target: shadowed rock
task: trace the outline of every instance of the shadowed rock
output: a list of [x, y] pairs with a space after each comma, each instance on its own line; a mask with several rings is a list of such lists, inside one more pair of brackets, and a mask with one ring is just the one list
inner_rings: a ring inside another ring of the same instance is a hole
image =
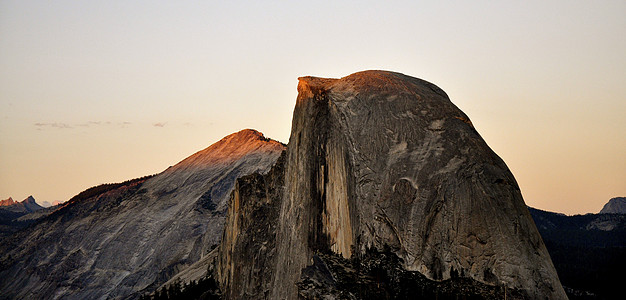
[[52, 211], [37, 204], [33, 196], [29, 196], [24, 200], [20, 202], [15, 202], [11, 197], [5, 200], [0, 200], [0, 243], [2, 243], [4, 238], [23, 228], [25, 228], [38, 218]]

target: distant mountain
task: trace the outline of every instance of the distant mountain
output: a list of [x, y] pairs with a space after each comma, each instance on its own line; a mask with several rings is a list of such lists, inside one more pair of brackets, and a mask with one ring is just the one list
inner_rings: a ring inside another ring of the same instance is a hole
[[47, 201], [43, 201], [42, 204], [43, 207], [50, 207], [58, 205], [63, 203], [62, 201], [56, 200], [51, 202]]
[[10, 196], [9, 198], [4, 200], [0, 200], [0, 207], [3, 206], [7, 206], [12, 205], [16, 203]]
[[24, 209], [30, 213], [30, 212], [34, 212], [44, 208], [37, 203], [32, 195], [31, 195], [21, 202], [20, 202], [24, 207]]
[[605, 205], [599, 213], [602, 214], [626, 214], [626, 197], [616, 197], [611, 199], [610, 199], [608, 203], [606, 204]]
[[561, 214], [529, 208], [531, 214], [549, 252], [560, 279], [570, 299], [621, 299], [623, 292], [622, 282], [624, 269], [626, 268], [626, 214], [592, 214], [568, 216]]
[[[16, 212], [30, 213], [44, 208], [38, 204], [35, 200], [32, 195], [20, 202], [14, 202], [12, 198], [7, 199], [1, 201], [5, 204], [0, 205], [0, 209], [5, 209]], [[7, 204], [12, 202], [12, 204]]]
[[32, 196], [30, 196], [20, 202], [16, 202], [11, 198], [0, 201], [3, 205], [0, 205], [0, 240], [5, 237], [29, 225], [33, 221], [20, 221], [19, 219], [36, 212], [40, 211], [44, 208], [38, 204]]
[[282, 143], [266, 138], [256, 130], [243, 130], [230, 135], [159, 174], [116, 184], [105, 184], [88, 189], [62, 204], [30, 226], [4, 239], [0, 244], [0, 299], [81, 299], [138, 298], [140, 294], [152, 291], [177, 273], [206, 256], [220, 240], [223, 230], [228, 198], [237, 178], [257, 172], [266, 173], [286, 147]]

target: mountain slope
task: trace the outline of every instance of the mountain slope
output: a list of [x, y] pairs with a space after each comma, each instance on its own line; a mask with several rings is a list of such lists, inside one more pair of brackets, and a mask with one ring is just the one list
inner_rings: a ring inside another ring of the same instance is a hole
[[602, 214], [626, 214], [626, 197], [616, 197], [611, 199], [610, 199], [608, 203], [606, 204], [605, 205], [599, 213]]
[[156, 176], [134, 180], [122, 184], [101, 186], [86, 191], [34, 225], [10, 237], [10, 241], [0, 247], [0, 288], [3, 292], [2, 298], [81, 299], [92, 299], [137, 297], [143, 291], [150, 291], [166, 281], [174, 274], [202, 258], [221, 238], [226, 208], [226, 198], [238, 177], [256, 172], [265, 173], [283, 151], [284, 145], [266, 138], [258, 131], [244, 130], [228, 136], [204, 150], [198, 152]]
[[623, 295], [622, 281], [624, 268], [626, 268], [626, 214], [592, 214], [568, 216], [561, 214], [529, 208], [530, 212], [545, 243], [563, 285], [566, 289], [571, 300], [576, 299], [620, 299]]

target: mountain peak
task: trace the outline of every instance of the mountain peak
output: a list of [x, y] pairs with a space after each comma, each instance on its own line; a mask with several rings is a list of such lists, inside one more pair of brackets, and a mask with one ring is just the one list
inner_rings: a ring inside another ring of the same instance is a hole
[[35, 200], [33, 196], [31, 195], [19, 203], [20, 204], [28, 211], [31, 212], [39, 210], [43, 208], [43, 207], [38, 204]]
[[602, 210], [598, 213], [603, 214], [626, 214], [626, 197], [615, 197], [611, 199], [610, 199], [608, 203], [603, 206]]
[[0, 206], [7, 206], [12, 205], [16, 203], [12, 198], [13, 197], [9, 197], [9, 198], [4, 200], [0, 200]]
[[[446, 93], [440, 88], [434, 84], [424, 80], [396, 72], [379, 70], [368, 70], [351, 74], [340, 79], [306, 76], [298, 78], [299, 82], [298, 86], [299, 98], [308, 97], [328, 91], [334, 92], [334, 94], [342, 94], [354, 92], [364, 94], [377, 93], [392, 96], [414, 95], [416, 91], [422, 94], [430, 94], [434, 93], [445, 98], [445, 102], [449, 101]], [[341, 100], [339, 98], [334, 100]]]
[[37, 204], [32, 195], [22, 201], [18, 202], [14, 201], [11, 197], [5, 200], [0, 200], [0, 206], [4, 206], [13, 211], [32, 212], [44, 208], [38, 204]]
[[259, 141], [268, 142], [277, 142], [265, 137], [263, 133], [253, 129], [244, 129], [237, 132], [231, 134], [225, 137], [217, 143], [224, 141], [224, 142], [235, 143]]
[[277, 141], [266, 137], [259, 131], [252, 129], [245, 129], [231, 134], [223, 138], [219, 141], [185, 159], [173, 167], [175, 169], [190, 167], [200, 167], [215, 164], [223, 163], [237, 160], [244, 156], [256, 153], [265, 154], [275, 151], [281, 151], [285, 149], [285, 145]]
[[[52, 293], [60, 298], [93, 299], [106, 297], [117, 298], [129, 298], [154, 289], [168, 278], [162, 274], [171, 274], [173, 266], [182, 269], [196, 262], [221, 240], [228, 198], [238, 178], [252, 174], [267, 172], [280, 156], [284, 148], [282, 144], [264, 137], [262, 133], [249, 129], [234, 133], [162, 173], [118, 184], [105, 184], [85, 190], [61, 207], [47, 210], [49, 217], [22, 231], [20, 240], [10, 240], [16, 244], [0, 243], [0, 252], [4, 259], [10, 255], [12, 259], [2, 261], [0, 273], [0, 290], [5, 298], [45, 298]], [[72, 276], [54, 276], [50, 278], [32, 278], [34, 273], [51, 274], [70, 264]], [[123, 284], [109, 278], [124, 278]], [[57, 286], [71, 286], [71, 288], [58, 290]], [[81, 285], [75, 285], [76, 278], [81, 278]], [[40, 261], [47, 261], [44, 267]]]
[[25, 199], [22, 201], [21, 202], [21, 203], [26, 204], [36, 204], [36, 202], [33, 196], [31, 195], [29, 196]]

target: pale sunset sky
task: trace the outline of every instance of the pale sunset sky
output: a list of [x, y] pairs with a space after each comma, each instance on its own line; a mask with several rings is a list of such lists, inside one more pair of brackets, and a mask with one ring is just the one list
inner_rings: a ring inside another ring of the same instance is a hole
[[570, 214], [598, 212], [611, 197], [626, 195], [626, 1], [219, 1], [56, 1], [0, 0], [0, 199], [21, 200], [32, 194], [39, 203], [65, 201], [87, 188], [104, 183], [118, 182], [159, 172], [237, 130], [254, 127], [268, 137], [288, 143], [298, 76], [342, 77], [358, 71], [377, 69], [395, 71], [430, 81], [445, 90], [455, 104], [467, 114], [483, 138], [508, 165], [520, 185], [526, 204], [537, 208]]

